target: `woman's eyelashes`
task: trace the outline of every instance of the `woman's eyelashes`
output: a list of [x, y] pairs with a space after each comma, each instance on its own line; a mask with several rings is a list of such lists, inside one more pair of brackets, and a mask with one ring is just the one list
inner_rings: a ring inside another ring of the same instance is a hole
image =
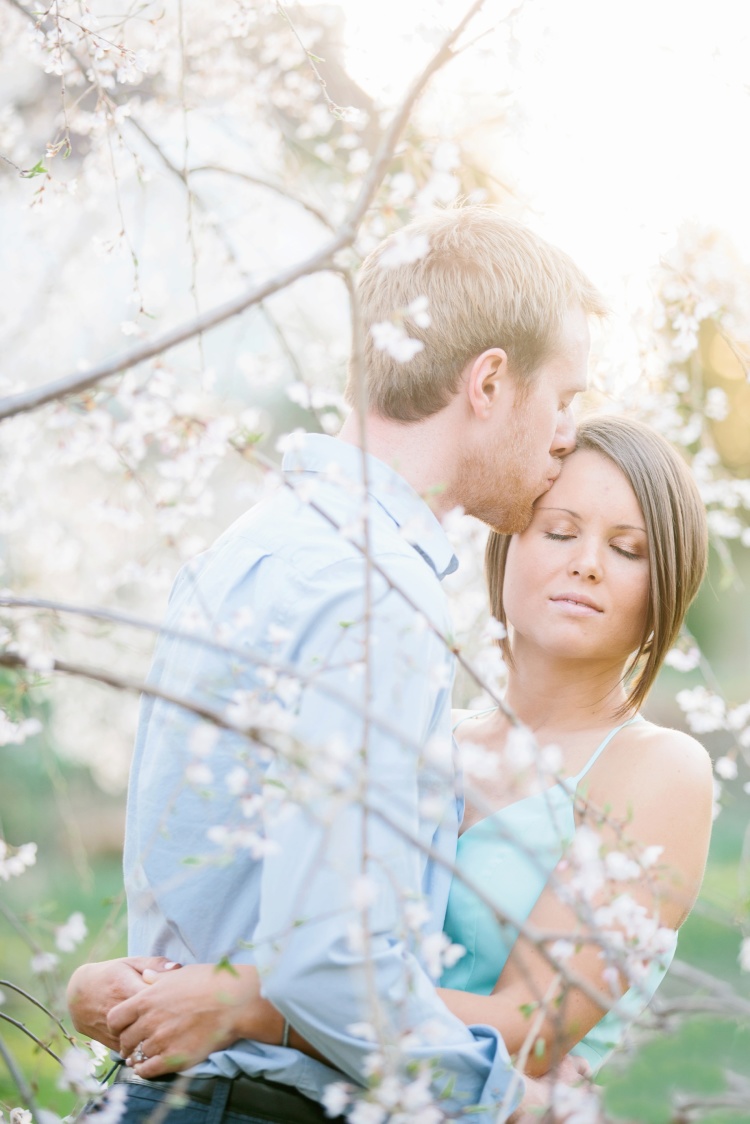
[[[631, 560], [637, 561], [643, 559], [643, 554], [637, 549], [631, 549], [627, 546], [621, 545], [614, 543], [609, 543], [610, 547], [617, 553], [622, 556]], [[545, 531], [543, 536], [547, 539], [560, 542], [569, 541], [576, 537], [576, 532], [572, 531]]]

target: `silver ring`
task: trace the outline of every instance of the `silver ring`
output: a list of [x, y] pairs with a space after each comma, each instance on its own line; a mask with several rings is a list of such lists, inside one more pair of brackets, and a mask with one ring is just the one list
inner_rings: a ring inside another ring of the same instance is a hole
[[143, 1050], [143, 1042], [140, 1042], [136, 1048], [133, 1054], [133, 1058], [136, 1063], [141, 1063], [149, 1060], [148, 1057]]

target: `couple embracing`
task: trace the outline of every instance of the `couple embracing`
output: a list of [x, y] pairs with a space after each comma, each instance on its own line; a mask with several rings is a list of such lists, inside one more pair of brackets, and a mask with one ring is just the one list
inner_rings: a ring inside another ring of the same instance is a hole
[[[388, 265], [389, 239], [368, 257], [359, 276], [359, 299], [366, 340], [360, 391], [353, 371], [348, 396], [354, 408], [337, 439], [308, 434], [284, 454], [284, 486], [247, 513], [176, 579], [142, 710], [129, 790], [125, 859], [130, 958], [80, 967], [68, 994], [77, 1028], [115, 1048], [126, 1061], [107, 1096], [125, 1124], [165, 1118], [178, 1124], [255, 1124], [333, 1120], [434, 1124], [443, 1119], [503, 1120], [547, 1101], [546, 1072], [568, 1081], [600, 1062], [656, 988], [701, 882], [711, 824], [711, 767], [703, 747], [683, 733], [657, 727], [638, 713], [705, 572], [706, 530], [703, 509], [687, 466], [657, 433], [624, 418], [598, 418], [575, 429], [570, 404], [586, 386], [590, 318], [605, 312], [599, 294], [567, 255], [486, 207], [464, 207], [423, 218], [409, 230], [430, 243], [419, 260]], [[501, 643], [509, 673], [505, 707], [474, 715], [450, 710], [455, 658], [442, 579], [458, 565], [440, 519], [457, 505], [491, 527], [485, 562], [492, 614], [508, 631]], [[569, 852], [590, 848], [588, 914], [606, 912], [612, 942], [630, 948], [646, 928], [664, 954], [634, 980], [584, 924]], [[511, 713], [558, 756], [546, 779], [508, 766], [519, 741]], [[404, 363], [375, 347], [370, 329], [397, 313], [424, 347]], [[164, 700], [170, 694], [231, 718], [223, 730]], [[565, 988], [539, 932], [553, 932], [575, 986]], [[608, 812], [596, 837], [581, 821], [582, 802]], [[431, 325], [422, 329], [407, 313], [416, 297], [427, 297]]]

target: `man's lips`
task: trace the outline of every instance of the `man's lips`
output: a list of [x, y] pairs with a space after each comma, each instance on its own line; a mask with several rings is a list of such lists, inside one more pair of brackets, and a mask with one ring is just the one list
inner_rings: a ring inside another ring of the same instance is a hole
[[566, 592], [551, 596], [550, 601], [574, 607], [584, 612], [595, 612], [599, 613], [603, 612], [603, 608], [585, 594], [577, 592]]

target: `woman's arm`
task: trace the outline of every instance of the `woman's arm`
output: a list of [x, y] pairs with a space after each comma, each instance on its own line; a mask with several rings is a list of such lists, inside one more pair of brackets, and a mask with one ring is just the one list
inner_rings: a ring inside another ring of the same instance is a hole
[[[623, 850], [623, 841], [612, 824], [625, 823], [624, 838], [636, 845], [636, 853], [655, 845], [663, 848], [658, 868], [636, 881], [608, 880], [593, 905], [609, 904], [617, 895], [628, 894], [663, 926], [676, 930], [689, 912], [700, 888], [710, 839], [712, 792], [712, 769], [707, 753], [694, 739], [678, 732], [650, 727], [625, 747], [629, 752], [611, 755], [606, 768], [593, 775], [589, 797], [592, 807], [611, 807], [605, 824], [600, 827], [604, 853]], [[603, 1007], [576, 987], [567, 987], [532, 943], [521, 936], [515, 943], [492, 995], [486, 997], [442, 988], [440, 993], [450, 1010], [466, 1023], [489, 1023], [501, 1032], [511, 1055], [519, 1054], [534, 1024], [534, 1038], [543, 1044], [530, 1052], [525, 1069], [531, 1075], [543, 1074], [575, 1045], [605, 1015], [608, 1005]], [[555, 933], [555, 939], [567, 936], [576, 949], [565, 962], [567, 968], [601, 993], [606, 1002], [613, 993], [603, 977], [607, 964], [599, 954], [600, 946], [586, 939], [586, 931], [574, 909], [561, 902], [557, 888], [572, 877], [572, 867], [564, 859], [527, 920], [534, 929]], [[619, 985], [626, 990], [629, 983], [621, 976]], [[538, 1009], [545, 998], [546, 1015]]]

